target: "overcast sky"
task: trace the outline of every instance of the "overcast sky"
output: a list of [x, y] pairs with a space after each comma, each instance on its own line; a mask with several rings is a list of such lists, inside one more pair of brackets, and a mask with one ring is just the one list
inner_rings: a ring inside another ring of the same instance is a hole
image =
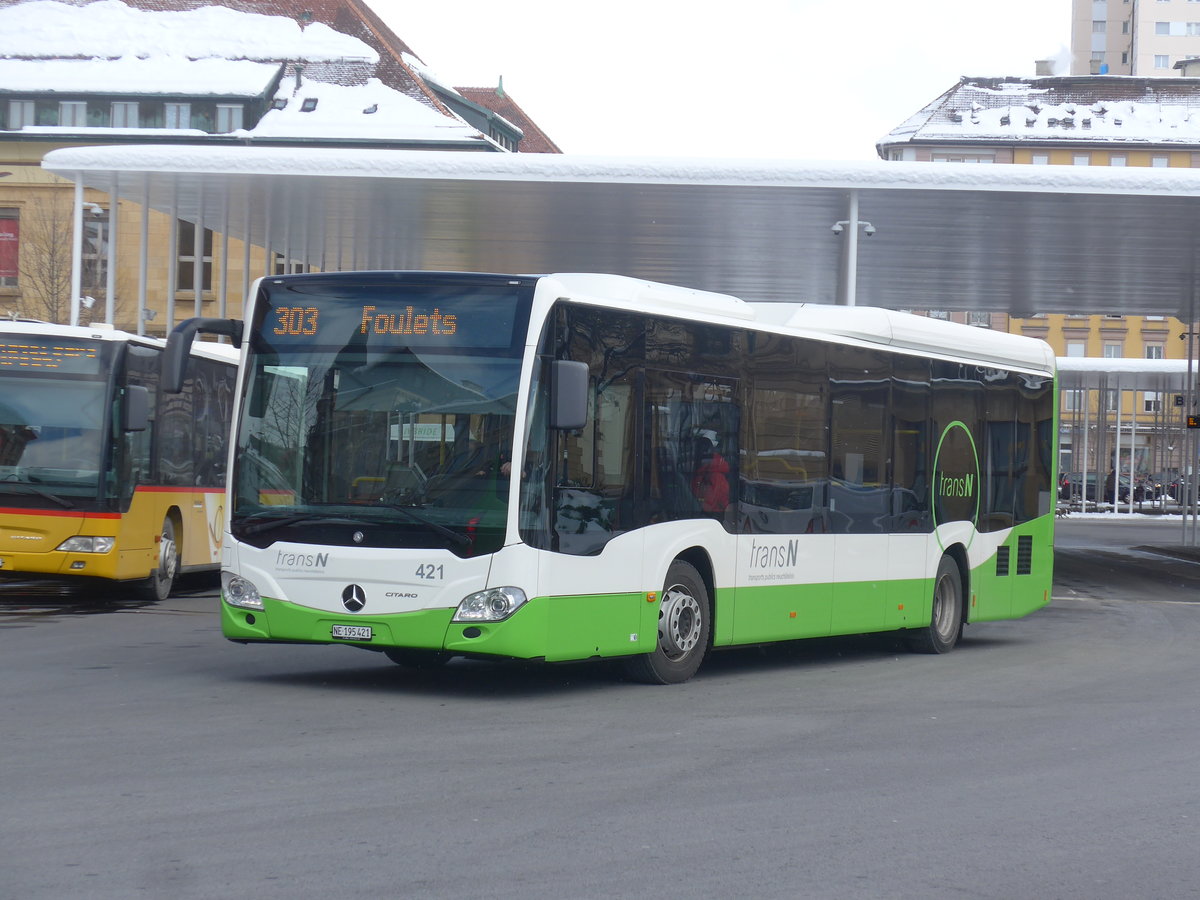
[[1071, 0], [1007, 0], [1003, 3], [974, 0], [690, 0], [612, 0], [585, 4], [551, 0], [456, 0], [416, 3], [406, 0], [368, 0], [438, 77], [458, 86], [490, 86], [502, 75], [506, 90], [565, 152], [577, 154], [834, 159], [875, 159], [874, 142], [965, 75], [1032, 75], [1035, 58], [1068, 58]]

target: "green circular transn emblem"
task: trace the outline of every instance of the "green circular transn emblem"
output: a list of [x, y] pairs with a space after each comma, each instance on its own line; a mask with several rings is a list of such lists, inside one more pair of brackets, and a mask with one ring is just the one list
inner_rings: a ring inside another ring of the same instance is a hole
[[945, 427], [940, 437], [935, 455], [931, 488], [931, 505], [935, 535], [942, 550], [946, 550], [936, 530], [942, 521], [968, 521], [977, 526], [980, 501], [980, 479], [978, 454], [971, 431], [962, 421], [954, 420]]

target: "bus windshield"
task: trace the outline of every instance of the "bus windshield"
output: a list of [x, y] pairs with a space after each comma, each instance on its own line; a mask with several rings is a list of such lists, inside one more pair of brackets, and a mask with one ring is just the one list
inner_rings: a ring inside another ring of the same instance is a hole
[[4, 391], [0, 391], [0, 506], [35, 508], [75, 507], [82, 500], [96, 499], [104, 462], [105, 411], [109, 408], [106, 380], [101, 373], [110, 352], [98, 342], [69, 342], [22, 335], [19, 341], [0, 343], [0, 370], [3, 374]]
[[503, 544], [513, 443], [513, 420], [531, 287], [523, 283], [382, 282], [349, 285], [332, 276], [327, 280], [271, 281], [260, 292], [242, 415], [232, 503], [232, 530], [239, 539], [262, 548], [278, 540], [384, 547], [443, 547], [463, 556], [495, 551]]

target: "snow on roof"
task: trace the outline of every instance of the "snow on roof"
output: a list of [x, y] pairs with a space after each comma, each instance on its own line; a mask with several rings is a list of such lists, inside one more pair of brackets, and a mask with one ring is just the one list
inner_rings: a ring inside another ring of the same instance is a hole
[[251, 98], [264, 95], [269, 85], [279, 72], [281, 63], [271, 63], [211, 58], [195, 60], [176, 56], [158, 56], [151, 59], [129, 56], [116, 59], [0, 59], [0, 93], [25, 93], [31, 91], [79, 95], [101, 93], [146, 96], [184, 95]]
[[[470, 140], [482, 142], [484, 137], [475, 129], [456, 118], [450, 118], [372, 78], [366, 85], [345, 86], [302, 79], [299, 90], [289, 81], [282, 84], [276, 96], [287, 100], [286, 108], [269, 110], [252, 130], [238, 133], [259, 138], [291, 138], [357, 140], [395, 140], [400, 139], [421, 141]], [[314, 108], [304, 112], [306, 101], [317, 101]]]
[[132, 8], [117, 0], [99, 0], [80, 7], [50, 0], [34, 0], [0, 9], [0, 57], [37, 59], [93, 57], [103, 59], [156, 56], [261, 60], [316, 60], [363, 59], [377, 63], [380, 55], [360, 39], [340, 33], [319, 22], [303, 27], [290, 18], [241, 12], [221, 6], [209, 6], [182, 12], [162, 11], [150, 12]]
[[902, 123], [880, 141], [881, 146], [913, 141], [976, 142], [1132, 143], [1139, 144], [1200, 143], [1200, 78], [1143, 78], [1119, 76], [1057, 76], [1036, 79], [966, 78]]
[[286, 175], [308, 172], [340, 177], [415, 179], [444, 178], [468, 181], [499, 181], [649, 184], [683, 184], [934, 191], [981, 191], [1150, 196], [1200, 196], [1200, 169], [1135, 167], [1013, 166], [934, 166], [918, 162], [787, 161], [689, 158], [613, 157], [549, 154], [464, 154], [452, 152], [401, 153], [368, 149], [189, 146], [146, 146], [79, 146], [54, 150], [45, 155], [42, 166], [55, 173], [149, 171], [224, 175]]

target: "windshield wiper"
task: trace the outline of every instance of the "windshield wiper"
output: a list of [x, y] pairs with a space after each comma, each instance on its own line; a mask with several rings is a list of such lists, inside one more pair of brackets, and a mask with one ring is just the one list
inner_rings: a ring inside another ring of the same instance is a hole
[[75, 504], [65, 498], [56, 495], [33, 485], [21, 482], [0, 482], [0, 492], [34, 494], [57, 504], [65, 508], [74, 508]]
[[384, 503], [383, 506], [400, 512], [413, 521], [431, 528], [435, 532], [457, 546], [462, 547], [469, 547], [472, 543], [471, 539], [445, 526], [431, 520], [415, 512], [411, 508], [395, 504]]
[[[303, 513], [269, 518], [262, 518], [258, 521], [242, 525], [240, 529], [245, 535], [256, 534], [316, 518], [327, 518], [323, 515], [312, 513]], [[259, 518], [260, 513], [252, 518]]]
[[[308, 521], [319, 521], [327, 523], [345, 522], [377, 525], [381, 522], [376, 518], [360, 515], [307, 512], [288, 515], [275, 518], [260, 518], [261, 513], [252, 517], [260, 520], [241, 525], [239, 530], [244, 535], [260, 534], [272, 530]], [[396, 510], [404, 514], [411, 520], [429, 528], [456, 546], [465, 547], [472, 545], [470, 538], [422, 516], [405, 507], [392, 504], [381, 504], [387, 508]]]

